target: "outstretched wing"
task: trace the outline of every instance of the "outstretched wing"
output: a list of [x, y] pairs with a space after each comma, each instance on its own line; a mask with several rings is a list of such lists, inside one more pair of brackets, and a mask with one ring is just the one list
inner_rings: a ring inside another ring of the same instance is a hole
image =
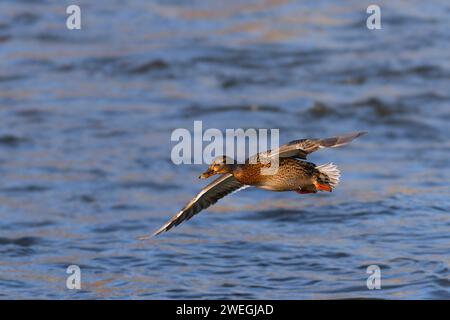
[[166, 231], [167, 231], [173, 227], [178, 225], [184, 221], [189, 219], [196, 214], [214, 204], [220, 199], [233, 192], [245, 186], [235, 179], [232, 174], [228, 173], [215, 180], [204, 188], [182, 209], [169, 221], [154, 233], [154, 236]]
[[264, 153], [264, 156], [272, 157], [277, 156], [281, 158], [293, 157], [302, 159], [306, 159], [307, 155], [321, 148], [330, 147], [338, 147], [349, 143], [355, 139], [367, 133], [368, 132], [358, 132], [324, 139], [305, 139], [295, 140], [288, 143], [275, 150]]

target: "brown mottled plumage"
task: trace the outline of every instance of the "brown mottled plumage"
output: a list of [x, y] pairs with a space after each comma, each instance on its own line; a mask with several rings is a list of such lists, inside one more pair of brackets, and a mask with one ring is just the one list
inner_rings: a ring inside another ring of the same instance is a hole
[[315, 165], [311, 163], [292, 158], [281, 158], [279, 161], [279, 167], [276, 173], [272, 175], [260, 175], [261, 169], [264, 165], [260, 163], [254, 164], [245, 164], [241, 166], [235, 166], [232, 172], [234, 177], [241, 183], [245, 185], [249, 185], [272, 191], [293, 191], [297, 190], [302, 186], [313, 184], [312, 179], [318, 172]]
[[[221, 174], [221, 176], [208, 185], [168, 222], [153, 234], [156, 235], [168, 230], [186, 220], [215, 203], [221, 198], [231, 193], [250, 186], [272, 191], [294, 191], [301, 194], [308, 193], [315, 193], [319, 191], [331, 191], [339, 182], [340, 173], [336, 166], [331, 163], [319, 166], [305, 160], [308, 154], [321, 148], [330, 147], [337, 147], [347, 144], [356, 138], [362, 136], [366, 132], [360, 132], [324, 139], [304, 139], [292, 141], [275, 150], [261, 153], [250, 158], [243, 164], [235, 164], [233, 160], [224, 156], [217, 157], [206, 171], [198, 178], [207, 178], [216, 174]], [[269, 175], [262, 173], [262, 169], [270, 166], [269, 160], [278, 160], [278, 170]]]

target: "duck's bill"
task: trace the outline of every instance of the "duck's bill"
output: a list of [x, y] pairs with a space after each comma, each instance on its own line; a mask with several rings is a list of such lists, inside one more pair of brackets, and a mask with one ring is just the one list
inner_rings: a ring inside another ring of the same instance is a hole
[[208, 170], [206, 171], [199, 176], [199, 179], [205, 179], [215, 174], [215, 172], [211, 170]]

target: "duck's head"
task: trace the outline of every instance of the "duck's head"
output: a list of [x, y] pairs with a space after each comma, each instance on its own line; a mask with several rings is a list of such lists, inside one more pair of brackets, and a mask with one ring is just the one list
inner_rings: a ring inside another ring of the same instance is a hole
[[209, 166], [207, 170], [199, 176], [200, 179], [204, 179], [216, 174], [220, 174], [231, 173], [233, 169], [234, 164], [234, 160], [232, 158], [225, 156], [217, 156]]

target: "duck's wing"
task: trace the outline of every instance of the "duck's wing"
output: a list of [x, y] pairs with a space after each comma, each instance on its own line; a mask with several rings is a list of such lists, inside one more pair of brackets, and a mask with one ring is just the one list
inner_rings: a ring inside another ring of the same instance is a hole
[[182, 209], [169, 221], [154, 233], [154, 236], [166, 231], [167, 231], [173, 227], [178, 225], [184, 221], [189, 219], [196, 214], [214, 204], [220, 199], [233, 192], [237, 191], [242, 188], [247, 187], [235, 179], [231, 173], [227, 173], [215, 180], [204, 188]]
[[266, 152], [261, 155], [271, 158], [277, 156], [281, 158], [293, 157], [295, 158], [306, 159], [307, 155], [321, 148], [330, 147], [338, 147], [349, 143], [355, 139], [367, 133], [368, 132], [357, 132], [329, 138], [323, 139], [305, 139], [295, 140], [288, 143], [275, 150]]

